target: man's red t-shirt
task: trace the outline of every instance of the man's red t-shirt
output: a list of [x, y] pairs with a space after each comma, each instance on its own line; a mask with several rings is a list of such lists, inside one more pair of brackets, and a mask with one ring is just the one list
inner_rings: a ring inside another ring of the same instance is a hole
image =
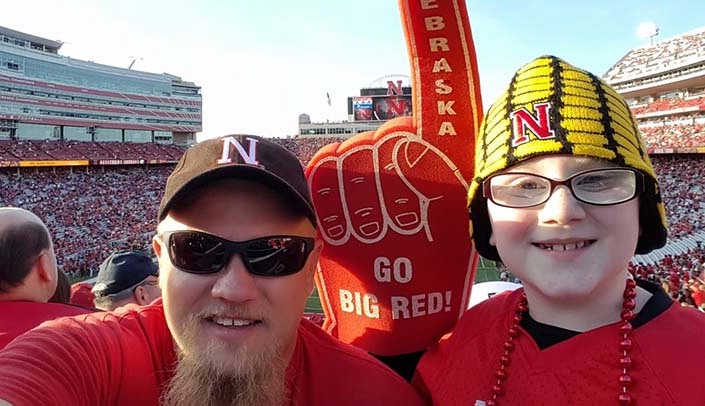
[[16, 337], [37, 326], [43, 322], [65, 316], [73, 316], [88, 313], [91, 311], [77, 306], [55, 303], [50, 303], [23, 301], [0, 301], [0, 349], [3, 348]]
[[[161, 390], [172, 376], [172, 368], [176, 358], [173, 341], [165, 321], [162, 303], [158, 300], [151, 305], [140, 307], [128, 307], [113, 313], [97, 313], [48, 322], [13, 343], [0, 353], [0, 398], [17, 406], [42, 404], [61, 405], [111, 405], [158, 404]], [[407, 382], [380, 362], [361, 350], [338, 341], [310, 322], [302, 320], [299, 326], [297, 345], [287, 370], [287, 382], [291, 383], [292, 403], [298, 405], [422, 405], [422, 401]]]

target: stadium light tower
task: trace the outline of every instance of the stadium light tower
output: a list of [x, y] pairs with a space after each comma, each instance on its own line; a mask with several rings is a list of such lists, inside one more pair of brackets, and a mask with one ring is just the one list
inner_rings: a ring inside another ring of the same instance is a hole
[[650, 45], [653, 45], [653, 38], [659, 34], [659, 27], [653, 22], [644, 22], [639, 24], [636, 31], [637, 36], [642, 39], [650, 38]]
[[131, 69], [137, 60], [143, 60], [143, 58], [141, 57], [133, 57], [131, 56], [132, 61], [131, 62], [127, 69]]

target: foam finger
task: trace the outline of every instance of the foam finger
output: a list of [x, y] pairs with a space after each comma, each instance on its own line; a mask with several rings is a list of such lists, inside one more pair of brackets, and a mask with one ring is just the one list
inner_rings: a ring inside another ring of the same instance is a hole
[[478, 70], [465, 1], [458, 0], [442, 1], [417, 1], [401, 0], [402, 19], [406, 37], [413, 40], [407, 41], [411, 62], [414, 126], [417, 130], [417, 135], [437, 148], [459, 167], [465, 179], [471, 179], [472, 169], [472, 154], [467, 153], [473, 149], [474, 138], [482, 117], [482, 109]]
[[340, 166], [340, 180], [343, 203], [347, 210], [351, 227], [351, 233], [357, 240], [368, 244], [379, 241], [386, 233], [387, 225], [382, 213], [380, 205], [380, 195], [375, 174], [377, 170], [374, 155], [375, 151], [372, 145], [361, 145], [354, 148], [341, 157]]
[[311, 169], [310, 167], [308, 181], [318, 218], [320, 232], [325, 241], [332, 245], [340, 245], [346, 243], [350, 236], [350, 229], [341, 196], [338, 172], [338, 159], [335, 157], [329, 157], [319, 160]]
[[425, 216], [422, 207], [424, 198], [413, 192], [399, 175], [393, 156], [397, 144], [406, 140], [406, 133], [398, 137], [388, 137], [381, 143], [377, 145], [379, 168], [378, 176], [383, 198], [382, 197], [383, 207], [390, 227], [399, 234], [410, 235], [419, 231], [425, 225], [422, 220]]

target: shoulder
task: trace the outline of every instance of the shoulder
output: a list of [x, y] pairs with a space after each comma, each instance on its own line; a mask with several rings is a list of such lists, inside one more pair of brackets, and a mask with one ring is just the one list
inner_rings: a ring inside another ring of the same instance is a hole
[[[511, 291], [506, 291], [499, 293], [488, 299], [468, 309], [461, 317], [456, 325], [451, 332], [441, 339], [440, 343], [444, 343], [448, 341], [465, 340], [468, 335], [474, 335], [486, 331], [489, 325], [500, 323], [504, 323], [512, 314], [512, 310], [516, 308], [521, 298], [524, 289], [518, 289]], [[482, 329], [478, 329], [478, 324], [483, 325]]]
[[[0, 368], [0, 393], [11, 397], [10, 401], [19, 404], [95, 404], [120, 403], [109, 399], [133, 398], [135, 394], [154, 394], [155, 390], [169, 378], [169, 370], [175, 358], [173, 344], [167, 328], [161, 303], [156, 303], [152, 305], [120, 311], [93, 313], [70, 317], [64, 317], [44, 323], [10, 343], [0, 354], [0, 364], [9, 368]], [[45, 390], [46, 386], [54, 389], [50, 393]]]
[[352, 368], [368, 374], [372, 373], [376, 373], [380, 375], [387, 376], [392, 380], [402, 379], [382, 363], [364, 351], [356, 347], [349, 345], [326, 333], [323, 329], [307, 320], [302, 320], [299, 326], [298, 334], [304, 351], [305, 361], [308, 363], [314, 363], [324, 367], [340, 368], [344, 365], [347, 368]]
[[98, 312], [88, 313], [67, 317], [61, 317], [41, 323], [38, 327], [28, 332], [7, 347], [9, 349], [16, 343], [22, 343], [24, 348], [29, 348], [48, 345], [59, 348], [70, 348], [79, 353], [91, 351], [103, 351], [104, 356], [114, 353], [117, 357], [119, 349], [129, 348], [131, 353], [139, 353], [144, 346], [151, 350], [155, 348], [154, 343], [167, 341], [171, 349], [171, 338], [167, 327], [161, 302], [156, 302], [151, 305], [110, 312]]
[[0, 301], [0, 315], [9, 317], [16, 313], [21, 312], [23, 318], [40, 319], [49, 320], [57, 317], [78, 315], [92, 312], [93, 311], [82, 307], [68, 304], [58, 303], [45, 303], [26, 301]]
[[125, 306], [109, 312], [102, 311], [83, 314], [71, 317], [65, 317], [50, 321], [42, 324], [41, 327], [48, 327], [53, 330], [86, 329], [113, 334], [120, 331], [128, 332], [132, 330], [138, 330], [142, 331], [146, 334], [156, 334], [163, 333], [165, 329], [168, 331], [164, 315], [164, 310], [160, 299], [152, 304], [144, 306]]
[[[498, 349], [496, 342], [503, 339], [512, 320], [513, 312], [520, 300], [523, 289], [500, 293], [472, 307], [465, 312], [451, 332], [447, 334], [426, 352], [419, 362], [412, 382], [419, 391], [427, 396], [431, 388], [444, 387], [453, 382], [464, 379], [468, 369], [477, 368], [482, 368], [485, 357], [494, 357], [490, 353]], [[462, 382], [456, 383], [462, 385]]]
[[[705, 314], [693, 308], [682, 306], [675, 302], [665, 311], [645, 324], [636, 331], [652, 334], [666, 335], [670, 337], [668, 341], [672, 342], [680, 340], [693, 340], [695, 339], [705, 341]], [[672, 334], [677, 331], [677, 334]], [[702, 350], [705, 351], [705, 346]]]
[[705, 399], [705, 386], [692, 384], [693, 373], [700, 370], [701, 360], [705, 360], [705, 314], [691, 308], [684, 307], [674, 303], [669, 309], [640, 327], [634, 330], [637, 347], [647, 361], [643, 366], [655, 377], [653, 381], [666, 388], [677, 400], [676, 404], [697, 404], [693, 399], [698, 399], [698, 404], [702, 404]]
[[339, 405], [365, 404], [370, 405], [405, 404], [413, 405], [421, 404], [421, 400], [408, 382], [365, 351], [342, 342], [328, 334], [318, 326], [306, 320], [302, 320], [299, 327], [298, 334], [301, 353], [299, 372], [306, 370], [306, 380], [300, 384], [317, 387], [308, 391], [319, 401]]
[[90, 311], [80, 307], [57, 303], [44, 303], [24, 301], [7, 301], [5, 302], [0, 302], [0, 348], [2, 348], [16, 337], [48, 320], [53, 320], [61, 317], [78, 315], [87, 313]]

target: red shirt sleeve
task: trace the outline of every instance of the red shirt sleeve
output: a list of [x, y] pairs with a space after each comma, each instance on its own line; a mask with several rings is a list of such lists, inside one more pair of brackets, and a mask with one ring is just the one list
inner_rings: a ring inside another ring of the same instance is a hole
[[123, 314], [104, 313], [60, 319], [45, 323], [11, 343], [0, 354], [0, 399], [5, 400], [16, 406], [31, 405], [96, 405], [119, 404], [158, 404], [159, 392], [162, 383], [169, 378], [169, 371], [174, 359], [173, 346], [160, 307], [148, 306], [137, 311], [132, 310]]
[[0, 354], [0, 397], [16, 406], [45, 404], [50, 405], [100, 404], [99, 383], [108, 380], [106, 368], [108, 355], [99, 350], [99, 346], [91, 345], [96, 334], [92, 329], [77, 325], [73, 318], [43, 324], [45, 327], [34, 330], [7, 346]]

